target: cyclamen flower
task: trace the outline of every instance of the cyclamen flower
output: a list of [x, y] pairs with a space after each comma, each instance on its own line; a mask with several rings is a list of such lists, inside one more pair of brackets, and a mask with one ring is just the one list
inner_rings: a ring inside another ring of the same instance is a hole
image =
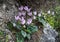
[[27, 11], [28, 10], [28, 6], [25, 6], [24, 9], [25, 10]]
[[23, 11], [22, 10], [21, 15], [25, 16], [26, 14], [27, 13]]
[[40, 18], [41, 14], [41, 13], [39, 13], [38, 15]]
[[24, 19], [24, 17], [22, 17], [21, 20], [22, 22]]
[[23, 10], [23, 6], [22, 5], [19, 9], [21, 12]]
[[29, 12], [28, 15], [31, 16], [32, 16], [32, 12]]
[[25, 24], [25, 20], [23, 16], [20, 20], [21, 22], [21, 24]]
[[[20, 8], [19, 6], [20, 13], [19, 11], [18, 16], [15, 16], [15, 19], [21, 21], [19, 22], [23, 25], [26, 24], [30, 25], [32, 23], [32, 19], [36, 19], [36, 16], [34, 16], [38, 14], [37, 13], [35, 10], [32, 15], [31, 8], [28, 8], [28, 6], [23, 7], [22, 5]], [[28, 17], [29, 16], [30, 16], [28, 20], [28, 18], [26, 18], [26, 13]], [[34, 15], [33, 16], [33, 14], [34, 14]], [[40, 16], [40, 15], [39, 14], [39, 16]], [[27, 19], [27, 20], [26, 21], [26, 19]]]
[[18, 20], [19, 18], [19, 16], [15, 16], [15, 20]]
[[25, 24], [25, 20], [24, 20], [20, 22], [22, 23], [21, 24], [25, 25], [23, 24]]
[[30, 8], [26, 11], [29, 12], [31, 11], [31, 8]]
[[24, 17], [26, 14], [26, 12], [22, 11], [21, 13], [20, 11], [18, 15], [21, 16], [23, 15]]
[[32, 19], [31, 18], [27, 20], [27, 23], [28, 25], [32, 23]]
[[28, 12], [32, 11], [30, 10], [32, 9], [27, 7], [29, 6], [25, 6], [24, 9], [25, 10]]
[[37, 15], [37, 12], [35, 11], [32, 13], [35, 15]]

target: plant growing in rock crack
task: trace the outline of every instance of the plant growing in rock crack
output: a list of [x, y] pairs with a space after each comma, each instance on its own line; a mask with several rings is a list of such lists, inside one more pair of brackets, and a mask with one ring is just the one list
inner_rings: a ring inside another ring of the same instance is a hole
[[[35, 24], [38, 20], [40, 23], [40, 18], [41, 14], [37, 14], [37, 11], [33, 11], [33, 12], [30, 10], [32, 9], [27, 6], [21, 6], [17, 9], [19, 10], [18, 14], [14, 16], [14, 20], [13, 21], [9, 21], [7, 24], [7, 26], [10, 30], [15, 32], [16, 36], [16, 42], [24, 42], [25, 38], [28, 39], [32, 38], [31, 37], [31, 34], [34, 34], [32, 33], [37, 32], [39, 27]], [[43, 19], [42, 17], [41, 19]], [[36, 20], [37, 20], [37, 21], [36, 22]], [[43, 22], [42, 21], [42, 23], [43, 23]], [[14, 30], [13, 31], [13, 29], [14, 29]]]

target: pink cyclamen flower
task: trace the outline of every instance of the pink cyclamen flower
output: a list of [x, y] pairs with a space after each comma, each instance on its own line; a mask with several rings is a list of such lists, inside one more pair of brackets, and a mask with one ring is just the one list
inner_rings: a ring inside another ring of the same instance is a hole
[[26, 11], [29, 12], [31, 11], [31, 8], [30, 8]]
[[19, 18], [19, 16], [15, 16], [15, 20], [18, 20]]
[[23, 6], [19, 7], [19, 10], [22, 11], [23, 10]]
[[25, 20], [23, 16], [20, 21], [21, 21], [21, 24], [25, 24]]
[[31, 16], [32, 16], [32, 12], [28, 12], [28, 15]]
[[27, 15], [25, 14], [27, 13], [23, 11], [21, 12], [23, 16]]
[[25, 20], [24, 20], [20, 22], [22, 23], [21, 24], [25, 25], [23, 24], [25, 24]]
[[27, 11], [28, 10], [28, 6], [25, 6], [24, 9], [25, 10]]
[[27, 23], [28, 25], [32, 23], [32, 19], [31, 18], [27, 20]]

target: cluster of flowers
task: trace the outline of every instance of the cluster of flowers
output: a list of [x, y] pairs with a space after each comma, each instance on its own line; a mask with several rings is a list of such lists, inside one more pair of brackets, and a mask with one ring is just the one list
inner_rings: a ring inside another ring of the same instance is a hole
[[32, 9], [27, 6], [21, 6], [18, 8], [19, 10], [18, 14], [19, 15], [15, 16], [15, 20], [19, 20], [22, 25], [26, 24], [30, 25], [32, 23], [33, 19], [36, 19], [37, 11], [32, 12], [31, 10]]

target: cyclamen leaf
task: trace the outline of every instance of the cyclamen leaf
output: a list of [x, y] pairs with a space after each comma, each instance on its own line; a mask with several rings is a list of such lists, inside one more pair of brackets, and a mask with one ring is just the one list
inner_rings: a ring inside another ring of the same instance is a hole
[[24, 38], [22, 38], [18, 40], [20, 41], [18, 42], [24, 42]]
[[37, 26], [33, 26], [32, 32], [34, 32], [38, 31], [38, 30]]
[[27, 34], [27, 38], [30, 40], [31, 37], [30, 34]]
[[26, 32], [30, 34], [31, 34], [31, 31], [27, 29]]
[[28, 35], [27, 34], [25, 31], [21, 30], [21, 33], [24, 38]]
[[28, 28], [27, 29], [31, 31], [31, 33], [38, 31], [38, 30], [37, 26], [28, 26]]
[[45, 27], [46, 24], [46, 21], [42, 18], [38, 17], [38, 21], [42, 23]]
[[16, 38], [17, 42], [24, 42], [24, 38], [22, 36], [20, 32], [16, 33]]
[[17, 42], [24, 42], [24, 38], [21, 38], [17, 37]]

